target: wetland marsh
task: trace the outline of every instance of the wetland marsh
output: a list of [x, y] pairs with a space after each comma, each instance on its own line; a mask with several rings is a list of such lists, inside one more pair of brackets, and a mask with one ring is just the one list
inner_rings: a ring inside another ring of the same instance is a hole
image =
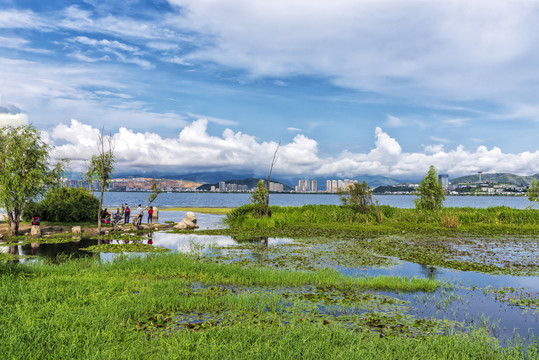
[[[46, 337], [52, 340], [43, 348], [27, 353], [38, 358], [67, 357], [79, 358], [92, 354], [89, 358], [134, 357], [184, 357], [203, 358], [209, 356], [245, 358], [360, 358], [368, 356], [374, 359], [419, 358], [535, 359], [539, 353], [539, 282], [538, 239], [536, 234], [469, 234], [465, 231], [428, 234], [399, 229], [389, 234], [335, 229], [321, 237], [316, 225], [307, 231], [294, 231], [284, 226], [270, 237], [272, 229], [222, 226], [223, 216], [207, 214], [204, 229], [194, 232], [161, 231], [95, 239], [66, 240], [51, 244], [29, 242], [0, 247], [1, 251], [25, 257], [17, 261], [27, 264], [1, 264], [2, 339], [10, 353], [17, 353], [21, 342], [30, 347]], [[102, 342], [89, 336], [99, 332]], [[69, 345], [62, 345], [62, 339], [69, 339]], [[152, 250], [168, 252], [159, 255]]]

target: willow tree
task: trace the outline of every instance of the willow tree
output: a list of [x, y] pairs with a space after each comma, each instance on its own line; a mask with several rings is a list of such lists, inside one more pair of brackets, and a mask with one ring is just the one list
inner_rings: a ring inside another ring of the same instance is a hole
[[22, 213], [29, 201], [43, 194], [48, 186], [57, 186], [63, 173], [65, 162], [60, 162], [51, 169], [49, 165], [50, 153], [53, 148], [44, 142], [39, 131], [31, 125], [14, 127], [8, 126], [0, 128], [0, 206], [6, 210], [11, 236], [17, 236]]
[[93, 180], [98, 181], [100, 191], [99, 206], [97, 217], [98, 229], [98, 233], [101, 234], [101, 228], [102, 208], [104, 191], [112, 176], [115, 164], [114, 147], [113, 139], [109, 136], [104, 136], [104, 128], [98, 135], [97, 143], [98, 155], [92, 156], [86, 176], [89, 181]]

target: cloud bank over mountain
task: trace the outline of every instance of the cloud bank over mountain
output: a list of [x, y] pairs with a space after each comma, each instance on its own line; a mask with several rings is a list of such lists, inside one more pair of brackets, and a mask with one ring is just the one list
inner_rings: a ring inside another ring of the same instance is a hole
[[[318, 141], [298, 133], [291, 142], [280, 144], [277, 163], [274, 169], [275, 174], [306, 176], [351, 177], [362, 175], [383, 175], [398, 178], [411, 178], [423, 176], [431, 164], [435, 165], [439, 172], [448, 173], [453, 177], [478, 172], [508, 172], [523, 175], [539, 173], [539, 151], [513, 154], [504, 153], [498, 148], [487, 149], [484, 145], [470, 151], [461, 145], [446, 151], [442, 145], [425, 147], [423, 152], [404, 152], [396, 139], [377, 126], [374, 135], [374, 146], [366, 153], [345, 151], [335, 157], [320, 155]], [[184, 173], [200, 171], [240, 171], [263, 174], [267, 173], [274, 152], [278, 143], [262, 141], [251, 135], [225, 128], [221, 136], [208, 135], [208, 120], [201, 118], [190, 123], [181, 130], [177, 137], [165, 138], [152, 132], [139, 132], [123, 127], [112, 135], [118, 170], [123, 172], [148, 170]], [[73, 119], [69, 125], [59, 124], [52, 131], [43, 133], [47, 142], [56, 146], [53, 155], [53, 159], [71, 159], [70, 168], [75, 171], [84, 171], [90, 157], [97, 152], [97, 136], [101, 130]]]

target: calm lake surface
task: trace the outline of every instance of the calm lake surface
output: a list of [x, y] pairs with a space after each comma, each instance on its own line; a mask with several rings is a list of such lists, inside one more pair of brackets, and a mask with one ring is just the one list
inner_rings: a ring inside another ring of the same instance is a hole
[[[250, 202], [250, 193], [161, 193], [153, 204], [159, 207], [237, 207]], [[488, 196], [447, 196], [444, 202], [444, 207], [467, 207], [484, 208], [498, 206], [505, 206], [520, 209], [524, 209], [532, 204], [526, 197]], [[336, 205], [340, 204], [339, 196], [334, 194], [270, 194], [270, 205], [289, 206], [300, 206], [310, 204], [319, 204]], [[139, 204], [146, 204], [149, 193], [139, 192], [108, 192], [104, 194], [105, 207], [115, 208], [127, 203], [132, 208]], [[377, 195], [373, 197], [378, 200], [381, 205], [389, 205], [401, 208], [413, 208], [414, 195]]]

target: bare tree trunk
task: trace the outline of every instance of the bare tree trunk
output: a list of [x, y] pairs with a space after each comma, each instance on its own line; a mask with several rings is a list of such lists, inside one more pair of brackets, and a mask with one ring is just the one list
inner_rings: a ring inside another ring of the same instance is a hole
[[264, 214], [267, 218], [269, 215], [269, 201], [270, 183], [270, 179], [272, 171], [273, 168], [277, 160], [277, 153], [280, 145], [280, 141], [277, 146], [273, 155], [269, 173], [267, 179], [267, 192], [264, 201]]
[[15, 220], [11, 211], [8, 211], [8, 220], [10, 232], [10, 236], [16, 236], [18, 232], [18, 224]]
[[[104, 127], [98, 137], [98, 146], [100, 161], [100, 173], [101, 179], [99, 180], [100, 184], [100, 197], [98, 215], [98, 234], [101, 234], [101, 225], [103, 197], [104, 192], [108, 175], [105, 170], [105, 163], [107, 159], [107, 151], [105, 151], [105, 140]], [[107, 139], [108, 143], [108, 152], [111, 153], [113, 152], [113, 145], [112, 140], [109, 136]]]
[[98, 213], [98, 217], [97, 221], [98, 225], [98, 234], [101, 234], [101, 221], [102, 215], [101, 217], [102, 211], [103, 196], [104, 190], [104, 186], [101, 186], [100, 189], [100, 197]]

